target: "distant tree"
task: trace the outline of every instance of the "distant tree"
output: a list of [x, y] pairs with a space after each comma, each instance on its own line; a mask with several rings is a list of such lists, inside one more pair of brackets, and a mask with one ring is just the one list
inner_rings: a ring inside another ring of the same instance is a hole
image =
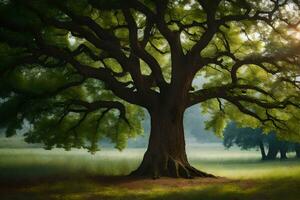
[[264, 145], [264, 138], [259, 129], [243, 128], [238, 128], [235, 123], [230, 123], [226, 128], [223, 135], [224, 136], [223, 141], [223, 143], [226, 148], [230, 148], [234, 145], [236, 145], [246, 150], [248, 149], [255, 148], [259, 147], [259, 148], [261, 152], [262, 159], [264, 160], [266, 159], [266, 155]]
[[[299, 155], [299, 144], [295, 144], [294, 142], [291, 142], [280, 140], [276, 137], [276, 134], [272, 133], [268, 134], [264, 134], [261, 129], [241, 128], [237, 127], [235, 123], [230, 123], [226, 128], [224, 132], [224, 136], [223, 143], [226, 148], [229, 148], [235, 145], [245, 150], [253, 148], [259, 148], [262, 156], [262, 160], [271, 160], [275, 159], [279, 151], [281, 159], [286, 159], [287, 157], [286, 155], [288, 151], [296, 151], [297, 158]], [[266, 154], [266, 147], [269, 150]]]
[[300, 144], [295, 144], [295, 149], [297, 158], [300, 158]]
[[[212, 176], [193, 167], [188, 162], [185, 146], [183, 122], [184, 110], [196, 104], [202, 103], [203, 111], [210, 114], [206, 127], [220, 135], [230, 119], [252, 127], [260, 127], [268, 132], [272, 131], [290, 138], [299, 139], [300, 94], [299, 45], [298, 31], [300, 2], [296, 0], [122, 0], [0, 0], [0, 119], [1, 125], [7, 128], [7, 135], [12, 135], [26, 123], [29, 123], [25, 141], [44, 143], [49, 150], [54, 147], [73, 148], [85, 148], [94, 153], [101, 139], [108, 138], [120, 149], [125, 148], [127, 139], [138, 135], [142, 132], [141, 123], [144, 113], [141, 107], [147, 109], [151, 118], [151, 129], [148, 148], [140, 166], [131, 175], [158, 177], [162, 176], [185, 177], [199, 176], [203, 177]], [[199, 86], [195, 80], [201, 76], [206, 84]]]

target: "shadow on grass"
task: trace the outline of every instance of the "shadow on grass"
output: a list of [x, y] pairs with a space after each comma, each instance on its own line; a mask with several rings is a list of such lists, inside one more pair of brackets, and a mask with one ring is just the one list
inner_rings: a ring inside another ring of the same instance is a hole
[[65, 179], [56, 177], [41, 179], [34, 182], [24, 182], [23, 184], [5, 185], [0, 185], [0, 192], [1, 200], [22, 200], [46, 200], [56, 200], [60, 199], [71, 200], [103, 200], [115, 200], [119, 199], [126, 200], [138, 200], [136, 199], [151, 200], [157, 199], [166, 200], [283, 200], [299, 200], [300, 194], [299, 186], [300, 184], [300, 176], [271, 179], [265, 179], [249, 181], [245, 180], [213, 179], [190, 179], [192, 180], [164, 178], [159, 180], [144, 179], [139, 177], [139, 179], [122, 177], [101, 177], [69, 178]]

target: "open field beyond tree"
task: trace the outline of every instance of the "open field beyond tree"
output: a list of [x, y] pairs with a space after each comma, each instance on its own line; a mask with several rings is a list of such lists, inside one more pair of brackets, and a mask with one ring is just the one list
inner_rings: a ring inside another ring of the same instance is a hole
[[204, 145], [188, 148], [189, 159], [196, 167], [219, 176], [217, 179], [211, 178], [180, 179], [164, 178], [153, 180], [149, 178], [131, 178], [124, 176], [138, 165], [145, 149], [128, 149], [122, 152], [112, 149], [104, 149], [93, 156], [82, 150], [74, 150], [67, 152], [60, 150], [48, 151], [37, 148], [27, 149], [0, 149], [0, 192], [2, 200], [11, 199], [71, 199], [143, 199], [203, 199], [246, 200], [250, 199], [261, 200], [275, 199], [296, 200], [300, 193], [299, 189], [300, 179], [300, 162], [293, 158], [294, 154], [289, 154], [290, 159], [286, 161], [276, 160], [278, 161], [261, 162], [259, 151], [241, 151], [237, 149], [226, 150], [220, 145]]

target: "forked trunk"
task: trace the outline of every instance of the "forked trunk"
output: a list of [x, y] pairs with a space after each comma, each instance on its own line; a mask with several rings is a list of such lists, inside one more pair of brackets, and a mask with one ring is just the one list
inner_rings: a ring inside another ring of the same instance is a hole
[[151, 176], [155, 179], [161, 176], [178, 177], [191, 178], [195, 176], [206, 177], [212, 177], [214, 176], [200, 171], [191, 166], [188, 161], [186, 153], [185, 144], [183, 124], [183, 115], [184, 111], [179, 111], [176, 109], [168, 109], [160, 107], [162, 109], [158, 109], [150, 111], [151, 119], [151, 130], [148, 148], [144, 155], [142, 162], [138, 168], [130, 174], [136, 176]]

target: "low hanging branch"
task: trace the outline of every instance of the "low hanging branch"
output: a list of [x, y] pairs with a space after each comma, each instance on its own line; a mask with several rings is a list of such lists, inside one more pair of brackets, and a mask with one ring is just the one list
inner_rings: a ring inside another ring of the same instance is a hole
[[86, 118], [89, 113], [96, 111], [100, 109], [106, 109], [105, 113], [111, 110], [115, 109], [119, 111], [119, 115], [120, 119], [124, 120], [128, 125], [130, 125], [128, 120], [126, 117], [126, 111], [125, 106], [121, 103], [117, 101], [97, 101], [90, 103], [85, 101], [79, 100], [68, 100], [67, 102], [59, 103], [57, 104], [61, 107], [65, 108], [62, 116], [59, 121], [61, 122], [67, 115], [68, 114], [72, 112], [75, 113], [84, 113], [84, 117], [78, 122], [81, 123]]

